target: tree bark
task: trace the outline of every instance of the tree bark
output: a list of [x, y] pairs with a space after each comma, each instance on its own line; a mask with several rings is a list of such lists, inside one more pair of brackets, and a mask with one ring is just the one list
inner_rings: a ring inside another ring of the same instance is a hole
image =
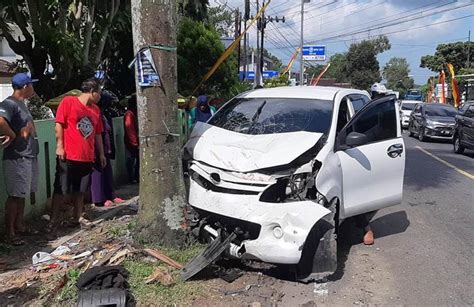
[[89, 4], [87, 8], [86, 29], [85, 31], [83, 49], [83, 59], [82, 63], [84, 66], [89, 64], [89, 60], [90, 48], [92, 37], [92, 33], [94, 22], [95, 16], [95, 12], [96, 2], [97, 1], [93, 0], [88, 2], [90, 3]]
[[117, 14], [120, 7], [120, 0], [112, 0], [111, 3], [111, 7], [110, 12], [108, 16], [107, 23], [101, 35], [98, 45], [94, 61], [96, 65], [100, 63], [107, 39], [113, 22], [116, 15]]
[[[168, 128], [171, 133], [179, 132], [176, 100], [177, 90], [177, 57], [176, 52], [168, 52], [160, 50], [152, 49], [152, 54], [165, 90], [155, 87], [143, 88], [137, 85], [137, 93], [140, 145], [140, 206], [139, 215], [140, 237], [166, 245], [179, 246], [184, 242], [185, 234], [183, 230], [184, 220], [185, 192], [180, 155], [180, 143], [179, 138], [166, 135]], [[169, 46], [176, 46], [176, 0], [132, 0], [132, 23], [134, 47], [135, 54], [143, 47], [159, 43]]]

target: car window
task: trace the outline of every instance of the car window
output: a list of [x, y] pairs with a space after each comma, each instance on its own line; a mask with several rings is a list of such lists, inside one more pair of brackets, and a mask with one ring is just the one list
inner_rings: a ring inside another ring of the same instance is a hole
[[333, 108], [333, 101], [312, 99], [288, 98], [235, 98], [222, 107], [209, 121], [208, 124], [228, 130], [240, 133], [256, 135], [303, 131], [323, 133], [328, 133], [331, 124]]
[[350, 116], [347, 103], [348, 103], [348, 98], [346, 97], [347, 98], [342, 99], [339, 109], [338, 113], [337, 126], [336, 131], [336, 135], [340, 132], [343, 127], [349, 122], [350, 118]]
[[355, 114], [356, 113], [362, 109], [370, 100], [370, 98], [364, 95], [353, 94], [349, 96], [349, 98], [353, 106], [354, 110]]
[[453, 117], [456, 115], [457, 111], [454, 107], [448, 106], [430, 105], [425, 106], [425, 110], [424, 114], [427, 116], [432, 116], [449, 117]]
[[417, 104], [411, 103], [402, 103], [401, 108], [403, 110], [410, 111], [414, 110], [414, 109], [416, 105]]
[[397, 137], [396, 109], [393, 100], [387, 100], [389, 101], [382, 102], [367, 110], [350, 125], [347, 130], [347, 135], [352, 132], [362, 133], [366, 135], [369, 143], [381, 141]]

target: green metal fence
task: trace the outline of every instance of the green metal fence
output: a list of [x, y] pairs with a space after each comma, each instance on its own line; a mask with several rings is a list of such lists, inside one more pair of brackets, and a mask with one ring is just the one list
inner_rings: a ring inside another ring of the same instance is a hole
[[[46, 206], [53, 192], [53, 187], [56, 163], [56, 145], [54, 125], [54, 120], [41, 120], [35, 122], [39, 141], [40, 151], [38, 158], [39, 166], [38, 191], [36, 194], [36, 204], [32, 206], [28, 200], [25, 210], [26, 216], [36, 216], [45, 212]], [[112, 163], [114, 174], [114, 179], [117, 184], [123, 183], [126, 179], [126, 173], [124, 139], [123, 117], [113, 119], [114, 127], [114, 134], [117, 154], [115, 159]], [[4, 206], [7, 195], [4, 186], [4, 178], [2, 165], [0, 162], [0, 224], [3, 224]], [[0, 157], [4, 154], [0, 152]]]
[[[40, 152], [38, 158], [40, 174], [38, 180], [38, 191], [36, 195], [36, 204], [32, 206], [28, 200], [25, 210], [25, 214], [30, 217], [39, 215], [44, 213], [49, 200], [52, 195], [56, 163], [56, 155], [55, 153], [56, 145], [54, 125], [54, 120], [40, 120], [35, 122], [40, 148]], [[125, 183], [127, 178], [126, 170], [124, 136], [123, 117], [113, 118], [115, 143], [116, 149], [116, 159], [111, 162], [113, 167], [114, 181], [117, 184]], [[4, 224], [4, 208], [6, 197], [6, 192], [4, 186], [4, 179], [2, 165], [0, 162], [0, 224]], [[180, 128], [179, 134], [181, 134], [180, 141], [183, 146], [186, 141], [188, 135], [187, 116], [186, 112], [179, 110], [178, 117]], [[0, 151], [0, 157], [4, 154]]]

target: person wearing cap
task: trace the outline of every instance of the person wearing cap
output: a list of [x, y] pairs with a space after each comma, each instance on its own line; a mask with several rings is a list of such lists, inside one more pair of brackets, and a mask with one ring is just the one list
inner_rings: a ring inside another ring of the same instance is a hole
[[190, 111], [188, 123], [191, 130], [192, 129], [196, 122], [206, 122], [215, 114], [216, 110], [214, 107], [209, 105], [209, 100], [208, 96], [204, 95], [202, 95], [197, 98], [197, 106]]
[[5, 205], [5, 216], [6, 236], [11, 245], [23, 245], [24, 243], [20, 235], [29, 233], [23, 221], [25, 204], [25, 198], [30, 197], [31, 203], [34, 204], [34, 194], [37, 190], [38, 166], [37, 156], [39, 152], [39, 146], [35, 127], [32, 116], [27, 107], [24, 101], [36, 95], [32, 84], [38, 80], [32, 80], [28, 74], [24, 73], [17, 73], [12, 79], [13, 94], [0, 103], [0, 147], [4, 149], [3, 156], [3, 166], [5, 187], [8, 196]]

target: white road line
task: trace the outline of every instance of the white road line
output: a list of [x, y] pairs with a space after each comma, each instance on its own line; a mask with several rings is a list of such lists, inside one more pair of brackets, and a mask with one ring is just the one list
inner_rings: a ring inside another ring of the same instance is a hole
[[438, 157], [419, 146], [416, 146], [416, 148], [445, 165], [453, 169], [459, 173], [467, 177], [472, 180], [474, 180], [474, 175], [457, 167], [446, 161]]

